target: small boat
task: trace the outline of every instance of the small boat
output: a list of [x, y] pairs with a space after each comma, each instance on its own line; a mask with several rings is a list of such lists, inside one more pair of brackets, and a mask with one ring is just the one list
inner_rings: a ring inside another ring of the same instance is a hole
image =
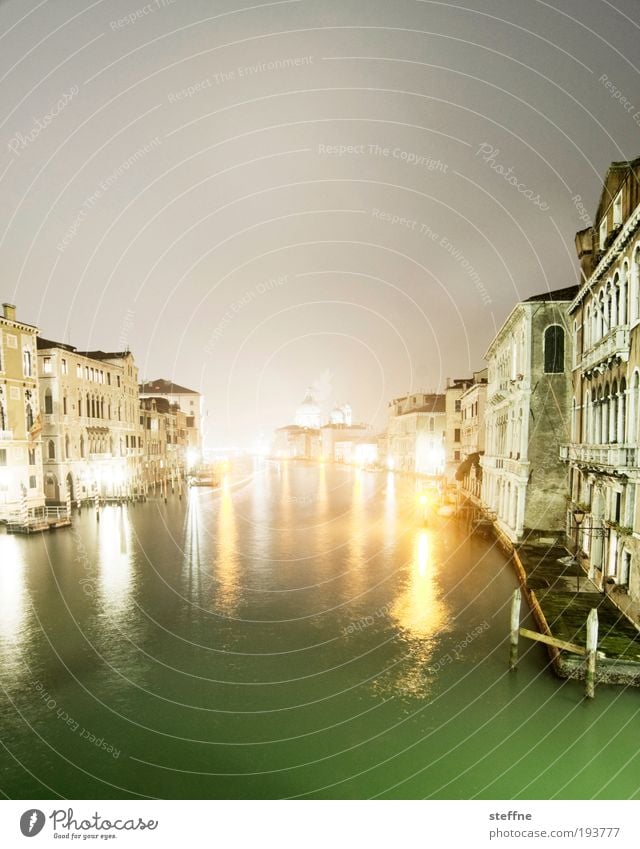
[[215, 487], [219, 485], [219, 481], [213, 467], [209, 466], [200, 466], [192, 470], [188, 478], [188, 486], [209, 487]]

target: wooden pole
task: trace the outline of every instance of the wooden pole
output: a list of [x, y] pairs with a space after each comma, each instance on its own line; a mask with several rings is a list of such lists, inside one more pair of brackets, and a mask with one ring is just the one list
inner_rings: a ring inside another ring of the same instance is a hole
[[511, 609], [510, 630], [510, 648], [509, 667], [511, 671], [517, 669], [518, 657], [518, 645], [520, 618], [521, 600], [521, 591], [517, 587], [514, 592]]
[[597, 609], [593, 608], [589, 612], [587, 620], [587, 634], [586, 645], [587, 653], [585, 682], [586, 680], [585, 693], [587, 698], [594, 698], [595, 692], [595, 680], [598, 634], [598, 618]]

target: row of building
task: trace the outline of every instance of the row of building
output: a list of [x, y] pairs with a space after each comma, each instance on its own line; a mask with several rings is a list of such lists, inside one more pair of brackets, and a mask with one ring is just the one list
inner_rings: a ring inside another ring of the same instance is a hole
[[388, 432], [389, 464], [430, 474], [437, 449], [430, 434], [440, 429], [440, 452], [447, 470], [460, 458], [456, 474], [465, 497], [488, 514], [503, 534], [514, 543], [552, 538], [570, 540], [594, 584], [618, 593], [621, 606], [640, 603], [640, 356], [640, 159], [612, 163], [606, 175], [592, 225], [577, 233], [575, 240], [581, 275], [580, 283], [519, 301], [486, 350], [487, 369], [476, 373], [470, 381], [450, 381], [443, 396], [414, 396], [393, 401]]
[[[280, 456], [324, 456], [328, 459], [358, 460], [355, 447], [363, 444], [363, 455], [398, 471], [457, 480], [463, 496], [490, 517], [502, 534], [514, 543], [559, 538], [572, 541], [595, 585], [613, 590], [640, 608], [640, 308], [640, 159], [612, 163], [606, 175], [592, 225], [575, 234], [580, 273], [580, 283], [537, 295], [517, 303], [485, 352], [486, 367], [463, 379], [448, 380], [443, 393], [417, 392], [391, 400], [386, 433], [376, 435], [368, 428], [339, 422], [297, 421], [296, 425], [279, 430], [276, 442]], [[312, 397], [304, 400], [318, 417]]]
[[137, 369], [132, 352], [79, 351], [73, 346], [40, 337], [37, 327], [18, 320], [15, 307], [5, 302], [0, 320], [0, 521], [8, 521], [25, 510], [33, 515], [44, 507], [95, 498], [130, 498], [181, 485], [189, 462], [199, 456], [204, 412], [201, 394], [163, 379], [139, 385]]

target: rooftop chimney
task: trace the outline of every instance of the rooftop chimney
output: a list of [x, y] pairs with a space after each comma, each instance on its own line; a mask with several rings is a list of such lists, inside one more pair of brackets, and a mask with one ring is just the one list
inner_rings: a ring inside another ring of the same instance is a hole
[[3, 317], [8, 320], [12, 321], [16, 321], [16, 309], [15, 305], [8, 303], [3, 303]]

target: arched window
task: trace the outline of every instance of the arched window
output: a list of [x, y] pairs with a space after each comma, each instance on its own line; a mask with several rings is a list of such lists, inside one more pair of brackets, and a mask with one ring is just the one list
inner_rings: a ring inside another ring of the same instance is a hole
[[583, 349], [585, 350], [589, 348], [591, 344], [591, 308], [589, 304], [586, 311], [586, 320], [584, 321], [583, 340]]
[[55, 459], [55, 445], [53, 440], [49, 440], [48, 443], [48, 457], [51, 461]]
[[33, 408], [30, 402], [27, 402], [25, 411], [26, 415], [26, 428], [28, 432], [33, 428], [34, 422]]
[[68, 435], [69, 434], [65, 435], [65, 459], [70, 459], [70, 440]]
[[560, 373], [564, 371], [564, 329], [559, 325], [552, 325], [546, 328], [544, 335], [544, 373]]
[[613, 299], [613, 295], [610, 281], [606, 286], [605, 303], [605, 313], [604, 320], [603, 335], [607, 335], [611, 329], [612, 325]]
[[582, 442], [587, 444], [592, 441], [590, 433], [591, 433], [592, 410], [591, 397], [591, 393], [588, 388], [584, 389], [582, 399], [583, 399], [582, 410]]
[[603, 408], [602, 397], [602, 387], [598, 387], [596, 395], [595, 412], [594, 442], [597, 444], [602, 444], [602, 412]]
[[598, 305], [596, 327], [596, 341], [602, 338], [603, 334], [603, 324], [605, 311], [604, 296], [603, 291], [601, 290], [598, 297]]
[[80, 454], [81, 458], [85, 458], [85, 442], [84, 437], [85, 436], [81, 435], [80, 440]]
[[613, 443], [617, 441], [618, 431], [618, 385], [616, 380], [614, 380], [612, 385], [611, 392], [610, 412], [609, 433], [609, 442]]

